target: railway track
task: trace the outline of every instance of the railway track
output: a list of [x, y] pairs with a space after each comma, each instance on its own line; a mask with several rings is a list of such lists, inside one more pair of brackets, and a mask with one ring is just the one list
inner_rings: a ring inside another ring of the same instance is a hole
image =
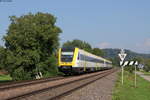
[[0, 90], [5, 90], [15, 88], [29, 85], [38, 84], [44, 82], [57, 80], [65, 78], [63, 77], [48, 77], [50, 78], [45, 78], [33, 80], [29, 80], [16, 82], [12, 82], [0, 84]]
[[111, 69], [109, 70], [93, 73], [88, 74], [84, 75], [76, 76], [65, 78], [64, 78], [57, 80], [50, 81], [38, 83], [38, 84], [29, 85], [18, 87], [13, 88], [9, 89], [10, 88], [4, 89], [6, 88], [0, 89], [0, 94], [1, 100], [5, 99], [18, 100], [23, 99], [32, 100], [36, 99], [37, 100], [45, 100], [49, 99], [54, 100], [61, 98], [61, 97], [66, 95], [76, 90], [97, 80], [108, 75], [113, 72], [117, 70], [115, 69]]

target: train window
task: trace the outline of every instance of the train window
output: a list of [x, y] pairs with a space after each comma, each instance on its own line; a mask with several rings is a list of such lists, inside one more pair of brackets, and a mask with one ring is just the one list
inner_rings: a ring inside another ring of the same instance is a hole
[[84, 57], [85, 59], [84, 55], [80, 54], [80, 60], [85, 60]]
[[98, 59], [88, 56], [81, 54], [80, 55], [80, 60], [88, 61], [93, 62], [99, 63], [103, 63], [103, 61], [99, 59]]
[[78, 52], [78, 56], [77, 58], [79, 61], [80, 57], [80, 54]]
[[[92, 62], [99, 63], [104, 63], [104, 61], [105, 60], [102, 60], [92, 57], [81, 54], [80, 55], [80, 60]], [[105, 62], [107, 64], [112, 64], [109, 62]]]
[[72, 62], [73, 58], [73, 52], [62, 52], [61, 57], [61, 61], [64, 62]]

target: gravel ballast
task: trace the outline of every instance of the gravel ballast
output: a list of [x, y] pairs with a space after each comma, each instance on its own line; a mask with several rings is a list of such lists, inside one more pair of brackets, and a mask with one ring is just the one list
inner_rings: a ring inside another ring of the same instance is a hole
[[107, 76], [92, 83], [80, 89], [75, 91], [68, 95], [60, 99], [63, 100], [111, 100], [112, 98], [112, 90], [115, 84], [115, 82], [117, 78], [117, 72], [115, 72]]

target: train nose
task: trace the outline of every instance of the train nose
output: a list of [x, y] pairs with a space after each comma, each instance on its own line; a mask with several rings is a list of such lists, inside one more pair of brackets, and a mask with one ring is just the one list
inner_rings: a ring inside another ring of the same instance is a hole
[[59, 71], [64, 72], [62, 73], [68, 74], [70, 72], [71, 74], [72, 70], [72, 66], [60, 66], [59, 69]]
[[65, 69], [69, 69], [73, 66], [61, 66], [61, 68]]
[[61, 66], [72, 66], [72, 62], [61, 62]]

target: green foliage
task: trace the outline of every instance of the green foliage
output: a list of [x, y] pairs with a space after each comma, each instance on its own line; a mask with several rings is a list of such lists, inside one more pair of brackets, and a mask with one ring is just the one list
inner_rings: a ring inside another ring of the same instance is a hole
[[7, 55], [6, 56], [5, 69], [7, 69], [14, 80], [22, 80], [33, 79], [38, 72], [40, 72], [45, 76], [51, 75], [49, 74], [53, 72], [56, 73], [57, 71], [56, 66], [56, 62], [52, 62], [56, 59], [53, 55], [54, 51], [58, 48], [59, 44], [59, 34], [62, 32], [60, 28], [55, 25], [56, 21], [56, 19], [53, 15], [46, 13], [42, 13], [38, 12], [40, 13], [32, 14], [30, 13], [26, 15], [20, 17], [12, 16], [10, 18], [11, 23], [8, 30], [7, 35], [4, 37]]
[[142, 73], [147, 76], [150, 76], [150, 72], [148, 72], [141, 70]]
[[92, 53], [98, 56], [102, 56], [103, 57], [105, 55], [103, 51], [101, 49], [97, 48], [93, 48]]
[[0, 83], [4, 82], [8, 82], [12, 80], [13, 79], [9, 76], [11, 75], [0, 75]]
[[72, 41], [68, 41], [64, 43], [62, 47], [64, 48], [77, 47], [81, 49], [84, 49], [85, 51], [92, 52], [92, 48], [90, 44], [86, 42], [81, 40], [76, 39]]
[[101, 49], [97, 48], [92, 48], [90, 44], [86, 42], [81, 40], [76, 39], [72, 41], [68, 41], [64, 43], [62, 47], [65, 48], [71, 48], [69, 47], [73, 48], [71, 47], [77, 47], [84, 50], [94, 54], [98, 56], [104, 56], [105, 54]]
[[145, 63], [144, 61], [145, 65], [144, 69], [146, 72], [150, 71], [150, 59], [145, 59]]
[[135, 68], [135, 66], [125, 66], [124, 69], [129, 72], [132, 73], [134, 72]]
[[116, 66], [121, 66], [119, 64], [120, 60], [119, 57], [115, 57], [113, 58], [109, 58], [112, 62], [112, 64]]
[[144, 66], [143, 70], [147, 72], [149, 72], [150, 71], [150, 67], [146, 66]]
[[3, 69], [5, 65], [4, 66], [5, 63], [6, 54], [5, 56], [6, 53], [6, 49], [0, 46], [0, 69]]

